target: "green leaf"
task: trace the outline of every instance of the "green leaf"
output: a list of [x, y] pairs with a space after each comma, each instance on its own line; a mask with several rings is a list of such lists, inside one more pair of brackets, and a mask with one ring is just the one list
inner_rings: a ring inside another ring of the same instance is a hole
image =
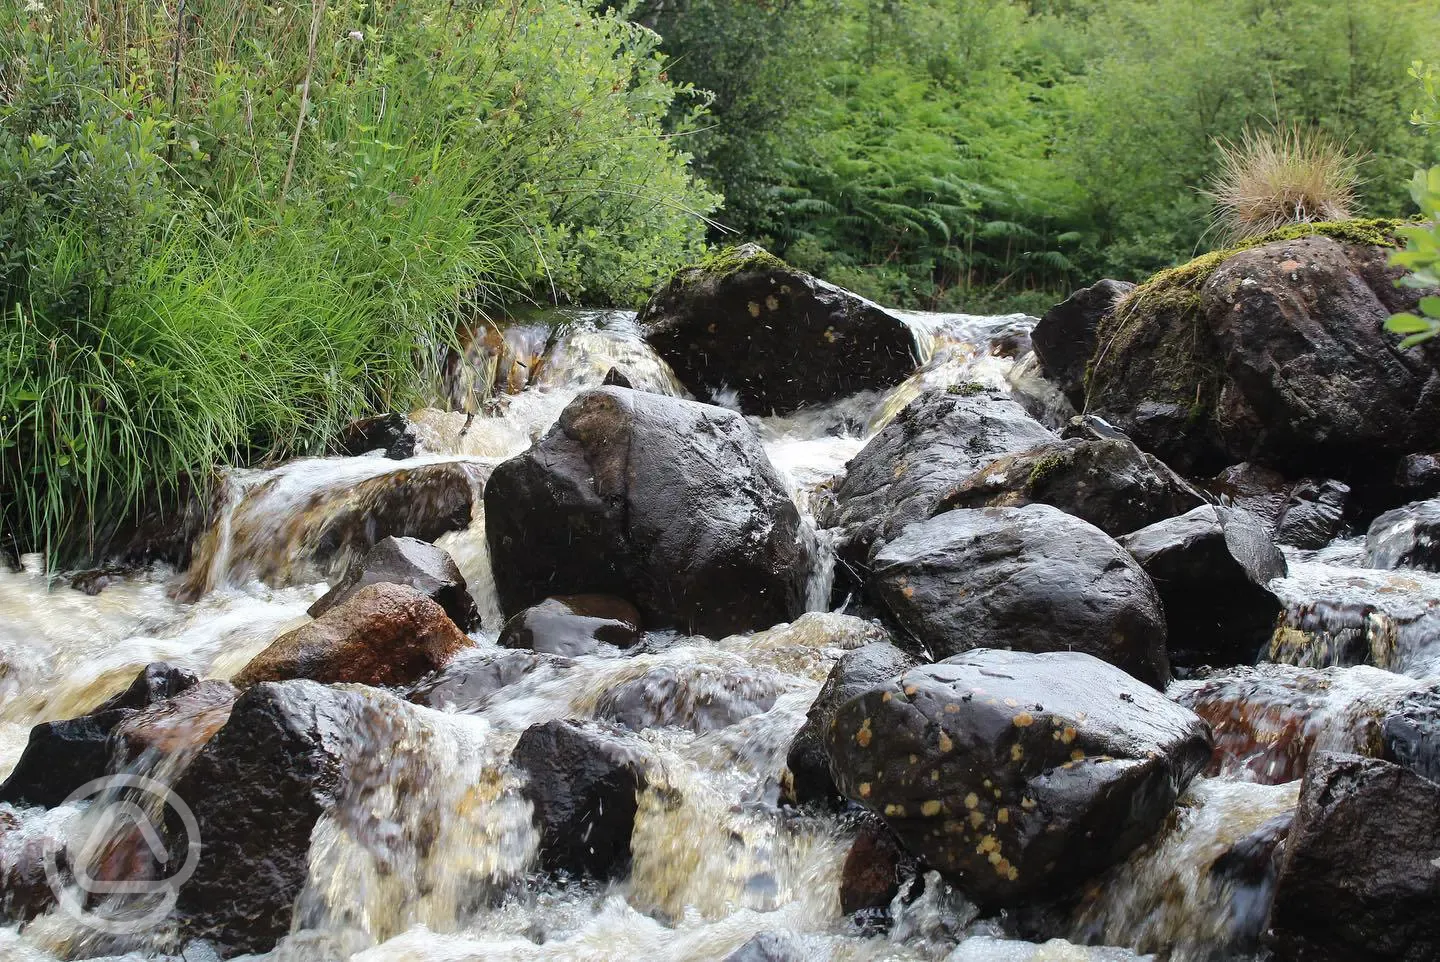
[[1421, 298], [1418, 305], [1421, 312], [1431, 318], [1440, 318], [1440, 296], [1430, 295]]
[[1410, 334], [1433, 331], [1436, 326], [1434, 322], [1409, 313], [1393, 314], [1385, 323], [1385, 329], [1393, 333], [1402, 334]]

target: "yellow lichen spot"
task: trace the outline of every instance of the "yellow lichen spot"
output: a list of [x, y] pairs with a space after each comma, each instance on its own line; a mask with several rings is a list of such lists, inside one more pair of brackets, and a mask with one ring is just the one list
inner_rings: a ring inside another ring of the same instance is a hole
[[958, 713], [959, 709], [958, 704], [952, 703], [944, 705], [944, 712], [948, 714], [953, 714]]
[[759, 317], [760, 313], [760, 305], [755, 302], [749, 302], [747, 305], [747, 312], [753, 317]]
[[996, 814], [996, 820], [998, 823], [1005, 824], [1009, 822], [1009, 812], [1007, 807], [1001, 807]]
[[856, 734], [856, 740], [860, 747], [865, 748], [870, 744], [873, 736], [871, 729], [871, 718], [864, 719], [860, 728]]
[[782, 294], [787, 294], [791, 293], [791, 289], [789, 285], [783, 285], [779, 288]]
[[961, 834], [964, 829], [963, 823], [955, 820], [948, 820], [943, 823], [943, 829], [946, 833], [953, 834]]
[[768, 310], [773, 311], [777, 310], [779, 306], [779, 302], [775, 296], [771, 295], [766, 297], [765, 304]]
[[938, 800], [928, 800], [922, 804], [921, 812], [924, 817], [932, 817], [940, 813], [943, 804]]
[[836, 335], [833, 328], [827, 328], [823, 335], [827, 342], [834, 343], [836, 339]]
[[1006, 878], [1011, 881], [1018, 879], [1018, 871], [1019, 870], [1012, 866], [1006, 870]]
[[912, 697], [916, 694], [918, 690], [917, 686], [910, 685], [903, 688], [904, 692], [907, 697]]
[[985, 779], [983, 782], [983, 786], [987, 788], [992, 788], [994, 783], [989, 779]]
[[902, 594], [907, 598], [914, 598], [915, 590], [912, 586], [908, 586], [902, 589]]
[[887, 691], [882, 694], [882, 702], [889, 703], [893, 698], [893, 693]]
[[999, 843], [993, 835], [984, 835], [976, 849], [977, 854], [987, 854], [991, 852], [999, 852]]
[[953, 747], [953, 743], [946, 732], [940, 731], [938, 739], [938, 747], [940, 752], [947, 753], [951, 751]]
[[867, 782], [862, 782], [858, 788], [859, 795], [863, 798], [867, 798], [871, 795], [872, 789], [871, 783]]
[[1070, 744], [1077, 736], [1077, 732], [1075, 728], [1067, 726], [1064, 729], [1061, 736], [1061, 741], [1066, 744]]
[[1010, 752], [1011, 760], [1017, 762], [1021, 760], [1024, 754], [1022, 746], [1017, 743], [1017, 744], [1012, 745]]
[[1023, 798], [1020, 806], [1027, 811], [1032, 810], [1036, 807], [1037, 803], [1032, 798]]
[[973, 829], [978, 829], [984, 821], [984, 814], [978, 811], [971, 811], [968, 817], [970, 825]]
[[899, 804], [886, 804], [884, 811], [885, 816], [902, 817], [905, 815], [905, 809], [903, 805]]
[[988, 854], [988, 859], [991, 864], [998, 866], [1003, 859], [1003, 857], [999, 851], [993, 851]]
[[998, 788], [994, 790], [994, 795], [996, 799], [1000, 799], [1002, 796], [1002, 791]]
[[940, 778], [940, 774], [938, 769], [933, 769], [930, 773], [930, 780], [933, 782], [938, 782]]
[[1028, 727], [1034, 723], [1034, 718], [1029, 712], [1022, 712], [1013, 717], [1013, 724], [1018, 727]]
[[1018, 706], [1018, 702], [1015, 698], [1004, 698], [1004, 703], [1009, 707], [1013, 708]]
[[917, 755], [911, 754], [909, 757], [909, 763], [912, 765], [916, 764], [919, 760]]
[[1076, 749], [1071, 752], [1071, 760], [1077, 762], [1084, 760], [1085, 755], [1084, 750]]
[[979, 799], [977, 793], [971, 792], [964, 798], [964, 804], [967, 809], [975, 809], [978, 804]]

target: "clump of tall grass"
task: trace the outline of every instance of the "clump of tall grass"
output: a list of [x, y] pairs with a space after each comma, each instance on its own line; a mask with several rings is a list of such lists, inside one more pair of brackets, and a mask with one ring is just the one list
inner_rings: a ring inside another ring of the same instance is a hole
[[1214, 203], [1214, 227], [1230, 241], [1262, 235], [1291, 224], [1347, 220], [1356, 215], [1361, 159], [1350, 153], [1345, 144], [1314, 130], [1296, 125], [1266, 131], [1246, 130], [1238, 142], [1217, 141], [1221, 163], [1206, 194]]

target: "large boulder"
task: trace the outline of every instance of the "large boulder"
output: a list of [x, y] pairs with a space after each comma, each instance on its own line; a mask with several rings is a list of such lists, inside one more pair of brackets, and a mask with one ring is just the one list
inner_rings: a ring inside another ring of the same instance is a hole
[[415, 588], [381, 581], [360, 589], [348, 600], [324, 613], [320, 618], [278, 638], [254, 658], [231, 680], [241, 688], [261, 682], [304, 678], [325, 683], [347, 682], [377, 686], [407, 685], [440, 668], [471, 643], [440, 606]]
[[1048, 310], [1031, 332], [1031, 342], [1044, 376], [1057, 385], [1075, 408], [1083, 410], [1085, 405], [1085, 379], [1087, 366], [1096, 349], [1096, 329], [1101, 320], [1111, 312], [1119, 300], [1135, 288], [1135, 284], [1104, 278], [1093, 285], [1076, 291], [1064, 301]]
[[1440, 499], [1413, 503], [1382, 514], [1371, 525], [1366, 536], [1366, 567], [1386, 569], [1411, 568], [1440, 572]]
[[1056, 440], [1056, 436], [1023, 410], [1020, 405], [1000, 391], [959, 389], [926, 393], [912, 401], [849, 462], [846, 474], [817, 513], [824, 528], [840, 528], [845, 541], [841, 559], [862, 570], [872, 546], [895, 538], [906, 525], [930, 517], [943, 495], [968, 476], [1001, 457]]
[[1088, 409], [1114, 422], [1139, 444], [1182, 471], [1216, 470], [1228, 462], [1251, 460], [1307, 472], [1345, 463], [1363, 464], [1440, 448], [1440, 349], [1429, 345], [1402, 351], [1383, 323], [1393, 312], [1413, 309], [1422, 291], [1395, 286], [1401, 270], [1387, 267], [1388, 249], [1321, 236], [1266, 243], [1226, 257], [1207, 274], [1199, 262], [1133, 291], [1100, 326], [1087, 389]]
[[539, 830], [541, 863], [547, 870], [605, 879], [627, 867], [639, 795], [647, 786], [648, 759], [622, 734], [598, 724], [556, 720], [530, 727], [520, 736], [510, 762], [527, 777], [521, 793], [533, 806], [533, 819]]
[[439, 604], [463, 632], [479, 627], [480, 619], [473, 599], [468, 591], [466, 581], [453, 559], [444, 549], [414, 538], [399, 538], [391, 536], [381, 541], [347, 571], [343, 578], [309, 608], [308, 613], [315, 619], [353, 597], [359, 590], [371, 584], [384, 583], [406, 585], [417, 590]]
[[1209, 483], [1208, 487], [1228, 505], [1245, 511], [1260, 519], [1278, 543], [1304, 549], [1317, 549], [1325, 546], [1340, 533], [1351, 499], [1350, 486], [1336, 480], [1323, 478], [1303, 478], [1298, 481], [1288, 480], [1278, 472], [1253, 463], [1246, 462], [1226, 468]]
[[882, 816], [912, 854], [948, 875], [969, 898], [986, 907], [1015, 905], [1028, 899], [1065, 896], [1080, 882], [1121, 859], [1153, 835], [1171, 811], [1180, 792], [1205, 765], [1211, 752], [1209, 729], [1199, 717], [1113, 667], [1080, 652], [1028, 653], [978, 649], [933, 665], [918, 667], [843, 704], [825, 737], [836, 784], [848, 798]]
[[1026, 652], [1084, 651], [1120, 667], [1151, 686], [1163, 687], [1170, 677], [1163, 610], [1154, 586], [1133, 557], [1096, 527], [1047, 505], [1033, 504], [1018, 508], [957, 509], [912, 526], [875, 554], [869, 587], [916, 645], [938, 659], [976, 648], [1008, 648]]
[[1417, 962], [1440, 958], [1440, 786], [1398, 765], [1378, 759], [1327, 753], [1318, 757], [1305, 777], [1292, 829], [1289, 834], [1271, 913], [1275, 957], [1282, 962]]
[[[351, 736], [365, 699], [357, 692], [328, 688], [309, 681], [257, 684], [240, 695], [224, 727], [204, 747], [174, 786], [174, 793], [192, 809], [199, 834], [199, 859], [194, 874], [180, 889], [177, 906], [186, 934], [218, 943], [225, 952], [264, 952], [290, 930], [293, 905], [306, 880], [311, 833], [321, 815], [335, 804]], [[189, 842], [182, 825], [171, 826], [181, 844], [172, 850], [185, 851]]]
[[807, 719], [796, 734], [787, 754], [787, 796], [797, 804], [823, 802], [840, 796], [829, 769], [829, 761], [824, 749], [824, 737], [841, 705], [874, 687], [892, 680], [918, 664], [915, 657], [887, 643], [879, 642], [866, 645], [845, 655], [836, 663], [807, 713]]
[[498, 642], [502, 647], [572, 657], [594, 653], [602, 643], [620, 648], [630, 648], [642, 638], [640, 613], [628, 601], [611, 596], [590, 594], [549, 598], [516, 614], [504, 627]]
[[1003, 457], [955, 485], [940, 500], [935, 513], [957, 508], [1014, 507], [1034, 503], [1049, 504], [1092, 524], [1108, 534], [1117, 537], [1199, 506], [1204, 500], [1197, 491], [1157, 459], [1141, 451], [1126, 438], [1103, 439], [1067, 439], [1045, 444], [1022, 453]]
[[679, 272], [649, 300], [638, 320], [649, 342], [696, 398], [737, 407], [746, 414], [784, 413], [858, 392], [888, 388], [910, 376], [921, 358], [913, 332], [901, 319], [869, 301], [793, 269], [753, 244], [721, 252], [702, 264]]
[[1188, 668], [1254, 664], [1271, 639], [1284, 605], [1267, 587], [1270, 581], [1287, 576], [1287, 563], [1258, 519], [1244, 512], [1206, 505], [1183, 515], [1158, 522], [1119, 539], [1119, 544], [1133, 555], [1152, 580], [1163, 602], [1168, 632], [1168, 649], [1172, 665]]
[[611, 386], [582, 394], [565, 409], [555, 427], [531, 449], [497, 467], [485, 491], [486, 526], [500, 606], [509, 615], [556, 595], [602, 593], [631, 599], [649, 628], [672, 627], [717, 638], [790, 620], [803, 612], [812, 541], [797, 509], [750, 427], [738, 414], [717, 407]]
[[152, 706], [180, 694], [198, 683], [195, 674], [162, 662], [148, 664], [124, 691], [107, 700], [88, 713], [75, 718], [41, 723], [32, 728], [25, 748], [11, 773], [0, 787], [0, 802], [22, 807], [27, 806], [55, 807], [87, 782], [107, 774], [114, 754], [112, 735], [116, 727]]

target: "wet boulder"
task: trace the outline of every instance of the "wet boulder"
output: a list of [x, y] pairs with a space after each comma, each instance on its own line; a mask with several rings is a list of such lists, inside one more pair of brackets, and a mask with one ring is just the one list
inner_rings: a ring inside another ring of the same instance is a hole
[[1205, 502], [1199, 492], [1151, 455], [1145, 454], [1126, 438], [1103, 439], [1069, 439], [1048, 443], [1018, 454], [1005, 456], [955, 485], [940, 498], [935, 514], [956, 508], [1013, 507], [1035, 503], [1050, 505], [1089, 522], [1115, 538], [1190, 510]]
[[849, 462], [846, 473], [817, 513], [824, 528], [840, 528], [844, 541], [841, 552], [843, 562], [862, 571], [873, 545], [894, 539], [906, 525], [930, 517], [943, 495], [971, 474], [1003, 456], [1055, 441], [1056, 437], [1003, 392], [982, 389], [929, 392], [912, 401]]
[[968, 898], [985, 907], [1011, 906], [1029, 899], [1066, 896], [1083, 880], [1117, 862], [1152, 837], [1170, 813], [1180, 792], [1207, 763], [1211, 748], [1209, 729], [1199, 717], [1114, 667], [1079, 652], [1028, 653], [989, 649], [972, 651], [933, 665], [920, 666], [843, 704], [825, 738], [833, 773], [844, 796], [881, 815], [911, 853], [946, 874]]
[[904, 321], [873, 303], [794, 269], [753, 244], [722, 251], [700, 265], [680, 271], [651, 298], [637, 319], [648, 341], [695, 397], [757, 415], [789, 412], [806, 405], [826, 402], [861, 391], [886, 389], [908, 378], [920, 361], [920, 351], [912, 331]]
[[480, 713], [505, 689], [535, 674], [570, 667], [570, 659], [528, 651], [506, 651], [500, 653], [484, 652], [458, 657], [441, 670], [418, 683], [407, 698], [411, 702], [432, 708], [467, 713]]
[[348, 456], [360, 456], [375, 451], [380, 451], [386, 459], [403, 460], [414, 456], [417, 442], [414, 426], [404, 415], [392, 413], [360, 419], [352, 422], [341, 432], [336, 445], [340, 454]]
[[506, 623], [498, 642], [501, 647], [572, 657], [594, 653], [601, 643], [621, 648], [630, 648], [641, 640], [640, 613], [628, 601], [611, 596], [590, 594], [549, 598], [518, 613]]
[[267, 951], [290, 930], [294, 902], [306, 882], [311, 834], [320, 816], [334, 805], [352, 732], [363, 707], [364, 695], [305, 681], [256, 684], [239, 696], [226, 723], [199, 753], [174, 786], [174, 793], [192, 809], [200, 838], [191, 840], [177, 818], [169, 827], [178, 843], [170, 849], [184, 853], [191, 842], [199, 845], [199, 859], [192, 877], [180, 888], [177, 909], [186, 936], [216, 941], [224, 954]]
[[917, 868], [915, 861], [904, 849], [889, 827], [879, 818], [867, 812], [859, 825], [854, 839], [841, 870], [840, 905], [842, 914], [849, 915], [868, 910], [887, 910], [907, 876], [912, 878]]
[[146, 666], [126, 690], [107, 700], [89, 713], [75, 718], [42, 723], [33, 727], [23, 753], [8, 777], [0, 787], [0, 801], [20, 807], [27, 806], [55, 807], [87, 782], [108, 774], [113, 752], [112, 733], [117, 726], [149, 707], [181, 693], [199, 683], [194, 673], [157, 661]]
[[790, 934], [775, 932], [763, 932], [754, 936], [724, 958], [723, 962], [802, 962], [811, 957], [797, 938]]
[[616, 683], [600, 696], [595, 711], [596, 717], [612, 721], [633, 731], [670, 726], [686, 728], [698, 733], [715, 731], [769, 710], [784, 689], [773, 675], [738, 664], [724, 666], [697, 661], [682, 664], [659, 664], [643, 669], [643, 673]]
[[1390, 703], [1380, 723], [1383, 758], [1401, 765], [1432, 781], [1440, 783], [1440, 686], [1431, 683]]
[[239, 691], [229, 682], [207, 678], [167, 699], [157, 702], [117, 723], [111, 733], [113, 767], [120, 768], [133, 764], [145, 756], [166, 760], [166, 765], [180, 771], [227, 721]]
[[1074, 292], [1069, 298], [1048, 310], [1031, 332], [1031, 342], [1044, 376], [1058, 386], [1076, 409], [1083, 409], [1085, 405], [1085, 378], [1087, 365], [1096, 351], [1096, 329], [1101, 320], [1111, 312], [1120, 299], [1134, 289], [1135, 284], [1104, 278], [1093, 285]]
[[1163, 603], [1167, 626], [1169, 656], [1173, 665], [1186, 668], [1254, 664], [1271, 639], [1285, 605], [1267, 587], [1270, 581], [1287, 576], [1286, 561], [1259, 520], [1246, 512], [1205, 505], [1183, 515], [1158, 522], [1118, 539], [1152, 579]]
[[1366, 566], [1385, 569], [1412, 568], [1440, 572], [1440, 499], [1413, 503], [1382, 514], [1371, 525], [1366, 536]]
[[407, 685], [440, 668], [471, 643], [440, 606], [416, 589], [403, 585], [381, 582], [360, 588], [355, 594], [314, 621], [283, 635], [251, 660], [232, 680], [240, 688], [266, 681], [280, 681], [303, 678], [326, 683], [348, 682], [376, 686]]
[[1337, 480], [1311, 477], [1292, 482], [1276, 471], [1248, 462], [1228, 467], [1207, 485], [1228, 506], [1243, 510], [1260, 519], [1278, 543], [1304, 549], [1318, 549], [1330, 543], [1341, 532], [1345, 516], [1351, 505], [1351, 488]]
[[1214, 471], [1227, 462], [1252, 460], [1302, 471], [1324, 470], [1327, 465], [1397, 461], [1408, 454], [1440, 448], [1440, 355], [1432, 345], [1404, 351], [1383, 325], [1392, 312], [1413, 310], [1423, 291], [1395, 286], [1402, 270], [1387, 266], [1388, 248], [1318, 236], [1272, 242], [1234, 253], [1207, 272], [1199, 265], [1157, 279], [1129, 294], [1100, 325], [1087, 388], [1088, 408], [1119, 426], [1140, 445], [1184, 472]]
[[824, 737], [841, 705], [874, 687], [889, 682], [917, 664], [915, 657], [887, 643], [879, 642], [866, 645], [841, 657], [832, 670], [807, 713], [807, 719], [795, 736], [787, 755], [788, 785], [787, 794], [793, 803], [802, 804], [839, 800], [840, 795], [829, 769], [829, 760], [824, 748]]
[[1033, 504], [1018, 508], [957, 509], [912, 526], [874, 555], [869, 587], [916, 647], [939, 659], [975, 648], [1007, 648], [1026, 652], [1082, 651], [1112, 663], [1149, 685], [1162, 688], [1170, 678], [1163, 609], [1154, 585], [1132, 556], [1096, 527], [1047, 505]]
[[1284, 962], [1418, 962], [1440, 957], [1440, 786], [1394, 763], [1349, 754], [1320, 754], [1306, 775], [1282, 864], [1270, 918], [1275, 958]]
[[607, 386], [581, 395], [566, 408], [555, 427], [531, 449], [496, 468], [485, 491], [486, 529], [501, 607], [509, 616], [556, 595], [599, 593], [627, 598], [637, 606], [647, 628], [673, 628], [717, 638], [791, 620], [803, 611], [813, 538], [749, 425], [730, 410], [654, 394]]
[[534, 808], [533, 818], [540, 833], [540, 858], [545, 870], [605, 879], [623, 871], [630, 862], [630, 841], [641, 792], [647, 787], [647, 758], [624, 734], [598, 724], [556, 720], [529, 727], [521, 736], [511, 756], [511, 764], [526, 776], [521, 792]]
[[63, 873], [68, 867], [64, 863], [61, 839], [48, 837], [44, 831], [35, 831], [16, 813], [0, 810], [0, 920], [7, 922], [27, 922], [51, 908], [57, 902], [46, 871], [45, 851], [52, 845], [57, 852], [57, 869]]
[[391, 536], [381, 541], [346, 572], [342, 579], [308, 609], [310, 616], [316, 618], [353, 597], [360, 589], [370, 584], [383, 583], [406, 585], [417, 590], [439, 604], [463, 632], [479, 628], [480, 618], [473, 599], [468, 591], [465, 578], [450, 555], [436, 545], [413, 538], [399, 538]]

